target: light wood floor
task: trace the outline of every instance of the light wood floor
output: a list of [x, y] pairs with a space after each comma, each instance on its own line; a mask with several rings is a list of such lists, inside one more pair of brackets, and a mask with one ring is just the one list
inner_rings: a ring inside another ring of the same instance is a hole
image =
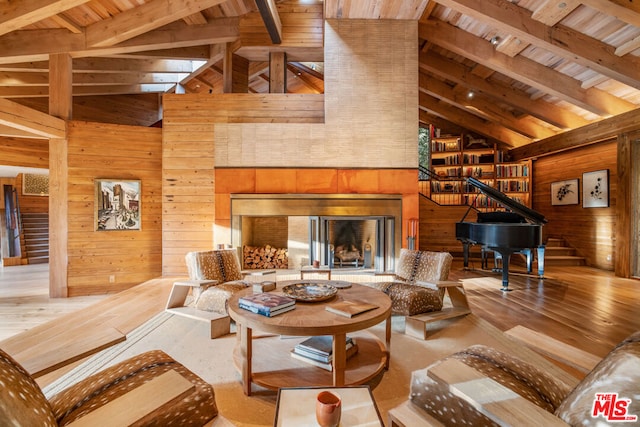
[[[503, 331], [518, 325], [522, 325], [599, 356], [604, 356], [612, 347], [631, 333], [640, 330], [640, 280], [616, 278], [613, 273], [586, 267], [548, 267], [544, 280], [515, 273], [510, 275], [510, 292], [501, 292], [501, 275], [478, 269], [464, 270], [456, 261], [449, 278], [463, 280], [473, 312]], [[74, 330], [73, 339], [82, 340], [81, 333], [87, 333], [105, 322], [125, 334], [163, 309], [173, 278], [154, 280], [117, 295], [56, 299], [48, 299], [48, 273], [46, 265], [7, 267], [0, 269], [0, 348], [25, 350], [24, 340], [47, 334], [52, 326], [63, 330], [66, 323]], [[50, 337], [50, 341], [57, 346], [65, 345]], [[514, 266], [511, 271], [518, 271], [518, 267]], [[51, 347], [49, 351], [59, 350]]]

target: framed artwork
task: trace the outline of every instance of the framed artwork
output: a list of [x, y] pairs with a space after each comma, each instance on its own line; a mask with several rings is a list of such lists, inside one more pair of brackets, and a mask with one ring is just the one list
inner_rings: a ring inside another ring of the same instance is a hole
[[579, 183], [578, 179], [571, 179], [569, 180], [559, 181], [551, 183], [551, 205], [570, 205], [579, 203]]
[[95, 231], [123, 230], [141, 230], [141, 208], [140, 204], [141, 194], [141, 182], [137, 180], [95, 179]]
[[43, 174], [34, 174], [24, 173], [22, 179], [22, 195], [43, 196], [48, 196], [49, 192], [49, 175]]
[[608, 207], [609, 205], [609, 169], [583, 173], [583, 208]]

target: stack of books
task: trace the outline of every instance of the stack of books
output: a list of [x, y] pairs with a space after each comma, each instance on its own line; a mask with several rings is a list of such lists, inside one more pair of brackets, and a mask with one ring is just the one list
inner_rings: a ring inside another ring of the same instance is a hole
[[[333, 340], [333, 336], [314, 336], [303, 341], [294, 347], [291, 351], [292, 357], [329, 371], [333, 371], [333, 356], [332, 352]], [[358, 353], [358, 347], [355, 340], [351, 337], [346, 337], [346, 353], [347, 359]]]
[[267, 293], [259, 293], [241, 297], [238, 302], [240, 308], [262, 315], [269, 317], [272, 317], [294, 309], [295, 307], [295, 299], [282, 295], [270, 293], [266, 292]]

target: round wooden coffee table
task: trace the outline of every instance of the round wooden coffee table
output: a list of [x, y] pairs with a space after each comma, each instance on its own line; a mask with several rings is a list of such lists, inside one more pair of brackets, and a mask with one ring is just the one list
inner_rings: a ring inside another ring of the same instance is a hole
[[[233, 295], [228, 302], [229, 315], [236, 322], [238, 343], [234, 352], [234, 361], [242, 376], [243, 388], [246, 395], [250, 395], [252, 383], [271, 389], [296, 386], [340, 386], [362, 384], [373, 378], [389, 366], [391, 329], [391, 299], [381, 291], [363, 285], [353, 284], [350, 288], [340, 289], [334, 298], [321, 302], [297, 302], [294, 310], [272, 317], [267, 317], [239, 308], [238, 303], [239, 298], [252, 292], [251, 288]], [[333, 335], [333, 372], [327, 371], [290, 357], [290, 352], [296, 344], [310, 336]], [[343, 300], [362, 300], [375, 304], [377, 308], [350, 318], [327, 311], [325, 306]], [[346, 355], [346, 334], [356, 338], [359, 349], [358, 353], [347, 360]], [[386, 321], [385, 342], [363, 330]], [[274, 334], [270, 336], [253, 338], [253, 330]], [[275, 292], [281, 292], [283, 284], [279, 283]]]

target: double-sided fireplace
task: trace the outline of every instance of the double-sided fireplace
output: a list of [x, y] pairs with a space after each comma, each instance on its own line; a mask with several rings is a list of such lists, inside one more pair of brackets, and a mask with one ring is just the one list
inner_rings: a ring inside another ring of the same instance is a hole
[[[402, 198], [398, 195], [340, 195], [292, 194], [260, 195], [231, 195], [231, 245], [241, 249], [243, 268], [282, 268], [297, 269], [315, 262], [337, 268], [371, 269], [378, 272], [395, 270], [394, 261], [401, 245], [401, 228]], [[287, 253], [286, 268], [282, 262], [283, 249]], [[271, 265], [266, 262], [279, 262]]]

